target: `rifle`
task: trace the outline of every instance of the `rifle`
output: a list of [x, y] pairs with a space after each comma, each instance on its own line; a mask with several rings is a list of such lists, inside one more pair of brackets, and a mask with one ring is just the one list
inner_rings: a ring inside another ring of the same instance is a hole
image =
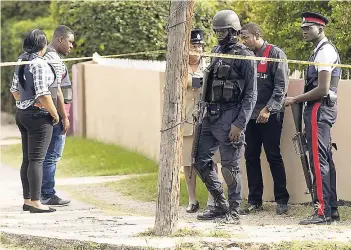
[[[206, 98], [206, 94], [208, 82], [208, 80], [212, 67], [217, 63], [220, 58], [214, 58], [211, 62], [209, 66], [204, 69], [203, 76], [202, 92], [200, 98], [200, 99], [196, 106], [195, 112], [193, 112], [193, 121], [195, 126], [194, 131], [194, 137], [192, 146], [191, 157], [191, 167], [189, 177], [189, 179], [191, 179], [193, 170], [195, 168], [196, 158], [198, 151], [198, 146], [199, 144], [202, 127], [203, 120], [207, 104], [205, 100]], [[211, 52], [218, 53], [220, 52], [221, 46], [215, 46], [212, 50]]]
[[302, 115], [303, 103], [296, 103], [291, 105], [292, 112], [296, 130], [296, 133], [293, 138], [293, 142], [296, 153], [300, 156], [300, 159], [306, 183], [308, 190], [304, 193], [306, 194], [310, 193], [312, 198], [312, 203], [314, 194], [313, 189], [313, 180], [311, 168], [308, 160], [307, 153], [308, 149], [307, 145], [307, 141], [305, 133], [302, 132]]
[[208, 81], [208, 77], [210, 73], [210, 66], [204, 70], [203, 74], [203, 78], [202, 91], [199, 102], [196, 104], [196, 108], [194, 113], [193, 114], [193, 121], [195, 126], [194, 129], [194, 137], [192, 146], [191, 157], [191, 167], [189, 177], [189, 179], [191, 179], [193, 170], [195, 167], [195, 162], [198, 150], [198, 146], [199, 144], [202, 127], [205, 111], [207, 104], [205, 101], [206, 95], [207, 85]]

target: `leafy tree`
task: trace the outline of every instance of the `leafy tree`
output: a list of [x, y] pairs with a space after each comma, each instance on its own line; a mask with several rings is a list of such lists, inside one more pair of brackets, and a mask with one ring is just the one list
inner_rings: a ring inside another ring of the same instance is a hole
[[[255, 22], [261, 26], [263, 30], [265, 39], [283, 49], [289, 59], [306, 60], [309, 56], [313, 48], [311, 43], [307, 43], [303, 40], [300, 25], [301, 27], [301, 13], [305, 11], [311, 11], [318, 12], [329, 17], [331, 14], [331, 9], [326, 0], [325, 2], [319, 1], [263, 1], [257, 2], [251, 1], [252, 11], [252, 16], [250, 17], [250, 21]], [[292, 69], [298, 68], [300, 69], [306, 67], [305, 65], [294, 65], [290, 64], [289, 67]]]
[[46, 16], [50, 15], [50, 1], [1, 1], [1, 18], [2, 24], [5, 22], [13, 21], [14, 20], [18, 21], [22, 20], [31, 19], [41, 16]]
[[[100, 1], [96, 2], [90, 1], [85, 2], [81, 1], [68, 2], [64, 1], [60, 2], [52, 2], [51, 10], [53, 16], [57, 17], [59, 22], [69, 26], [75, 31], [77, 47], [73, 52], [71, 56], [91, 56], [94, 51], [104, 55], [113, 54], [119, 54], [135, 52], [165, 49], [166, 45], [165, 32], [168, 16], [169, 6], [169, 2], [163, 1]], [[156, 59], [164, 56], [163, 55], [153, 55], [143, 58]]]
[[[43, 29], [48, 34], [52, 33], [52, 30], [55, 25], [54, 19], [50, 15], [50, 1], [39, 1], [35, 2], [31, 1], [1, 1], [1, 62], [11, 61], [15, 61], [22, 50], [23, 38], [28, 31], [35, 28]], [[14, 101], [9, 90], [12, 81], [13, 67], [1, 67], [1, 109], [10, 112], [14, 111]]]
[[[1, 32], [2, 46], [1, 61], [14, 61], [20, 53], [24, 34], [34, 28], [44, 29], [50, 39], [54, 28], [59, 24], [63, 24], [72, 28], [75, 32], [77, 45], [70, 57], [91, 56], [95, 51], [102, 55], [120, 54], [143, 51], [166, 50], [167, 40], [167, 24], [177, 13], [169, 13], [170, 1], [118, 1], [34, 1], [8, 2], [1, 1]], [[319, 12], [327, 16], [331, 21], [326, 30], [327, 37], [338, 47], [343, 64], [351, 62], [351, 38], [348, 28], [351, 24], [351, 3], [346, 1], [264, 1], [204, 0], [196, 2], [193, 21], [193, 28], [200, 28], [204, 30], [206, 51], [210, 50], [217, 42], [212, 28], [212, 19], [216, 12], [223, 9], [233, 9], [239, 16], [242, 24], [249, 22], [255, 22], [261, 26], [264, 32], [264, 38], [282, 48], [290, 59], [307, 60], [312, 50], [312, 44], [303, 41], [300, 28], [301, 20], [300, 16], [302, 11], [310, 11]], [[1, 73], [2, 86], [1, 97], [2, 109], [10, 109], [14, 104], [8, 90], [12, 80], [13, 67], [3, 67]], [[143, 59], [164, 60], [165, 54], [143, 55], [129, 57], [135, 59]], [[297, 68], [301, 69], [306, 66], [289, 65], [291, 69]]]
[[351, 38], [350, 34], [351, 18], [351, 1], [337, 1], [333, 0], [329, 4], [332, 8], [331, 22], [327, 31], [327, 36], [332, 38], [336, 46], [339, 50], [342, 63], [347, 64], [351, 64]]

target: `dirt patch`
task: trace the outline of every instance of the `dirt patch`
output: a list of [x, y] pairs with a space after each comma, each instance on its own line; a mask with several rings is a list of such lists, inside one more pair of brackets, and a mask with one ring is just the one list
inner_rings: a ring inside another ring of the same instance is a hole
[[[102, 184], [96, 184], [94, 185], [66, 186], [60, 186], [59, 188], [69, 193], [76, 199], [82, 199], [81, 193], [85, 196], [82, 201], [90, 203], [99, 207], [106, 211], [110, 214], [119, 215], [128, 215], [151, 216], [155, 216], [156, 210], [156, 204], [153, 202], [142, 202], [134, 200], [127, 196], [125, 196], [118, 192], [113, 191], [109, 188]], [[184, 207], [180, 207], [180, 218], [189, 221], [196, 220], [196, 214], [191, 214], [187, 213]], [[112, 211], [116, 211], [113, 213]]]
[[[131, 215], [154, 216], [156, 211], [156, 204], [153, 202], [142, 202], [134, 200], [115, 191], [113, 191], [103, 184], [99, 184], [95, 185], [65, 186], [64, 190], [71, 193], [76, 199], [81, 199], [81, 193], [85, 196], [84, 202], [95, 201], [95, 206], [98, 202], [104, 209], [111, 210], [117, 209], [116, 214], [123, 212]], [[263, 204], [263, 211], [248, 215], [241, 216], [241, 225], [263, 226], [270, 225], [297, 225], [300, 220], [312, 214], [313, 210], [312, 206], [304, 205], [290, 205], [289, 208], [288, 214], [281, 215], [277, 215], [275, 211], [276, 207], [274, 203], [267, 202]], [[179, 218], [188, 221], [197, 221], [196, 218], [197, 213], [190, 214], [185, 211], [185, 207], [180, 207]], [[343, 220], [332, 225], [351, 227], [351, 220]], [[342, 217], [342, 210], [346, 209], [351, 210], [351, 208], [341, 207], [340, 210]]]

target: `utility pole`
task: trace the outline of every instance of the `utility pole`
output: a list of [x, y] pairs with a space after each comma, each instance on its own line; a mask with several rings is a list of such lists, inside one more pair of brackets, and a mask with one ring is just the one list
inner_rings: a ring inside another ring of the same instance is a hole
[[170, 13], [168, 24], [168, 37], [166, 67], [166, 80], [163, 93], [164, 95], [162, 123], [160, 153], [160, 160], [158, 180], [158, 190], [155, 225], [154, 230], [156, 235], [167, 235], [171, 234], [177, 230], [179, 215], [179, 205], [180, 179], [179, 175], [181, 160], [181, 152], [183, 141], [182, 122], [185, 116], [185, 107], [184, 103], [188, 72], [188, 63], [190, 34], [191, 28], [194, 5], [194, 0], [187, 0], [183, 1], [171, 0]]

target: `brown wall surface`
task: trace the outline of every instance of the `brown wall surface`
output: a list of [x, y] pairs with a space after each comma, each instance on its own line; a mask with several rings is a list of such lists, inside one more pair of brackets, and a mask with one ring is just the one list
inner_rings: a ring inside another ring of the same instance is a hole
[[119, 69], [114, 66], [103, 66], [95, 64], [85, 65], [85, 78], [86, 134], [87, 137], [97, 139], [105, 142], [118, 144], [141, 153], [157, 161], [159, 155], [160, 135], [161, 122], [160, 103], [161, 96], [160, 85], [164, 77], [164, 73], [154, 71], [127, 69]]
[[[84, 136], [105, 142], [120, 145], [143, 154], [157, 161], [159, 156], [162, 101], [162, 91], [164, 83], [164, 72], [135, 69], [122, 69], [116, 66], [101, 65], [88, 63], [76, 65], [76, 91], [80, 92], [74, 102], [74, 115], [76, 123], [75, 134]], [[342, 80], [339, 86], [339, 100], [338, 119], [332, 131], [333, 140], [338, 146], [338, 151], [334, 151], [334, 155], [337, 172], [337, 181], [338, 199], [351, 200], [350, 184], [351, 170], [350, 164], [351, 160], [351, 152], [349, 144], [351, 140], [351, 122], [350, 113], [346, 108], [351, 106], [351, 81]], [[286, 108], [281, 143], [281, 150], [286, 169], [288, 190], [290, 194], [290, 202], [294, 203], [310, 201], [310, 196], [304, 194], [306, 186], [298, 155], [295, 152], [292, 141], [295, 129], [290, 108]], [[264, 182], [264, 200], [274, 200], [272, 180], [264, 152], [261, 157]], [[288, 95], [292, 96], [302, 92], [303, 80], [290, 80]], [[243, 195], [247, 198], [247, 184], [244, 157], [240, 163], [243, 171]]]

